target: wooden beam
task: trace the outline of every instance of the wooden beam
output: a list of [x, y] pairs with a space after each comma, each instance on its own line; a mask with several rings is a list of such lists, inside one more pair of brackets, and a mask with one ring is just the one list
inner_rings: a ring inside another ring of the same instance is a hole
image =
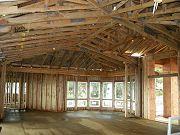
[[166, 38], [159, 34], [154, 35], [156, 36], [150, 34], [144, 30], [145, 28], [134, 23], [129, 21], [120, 19], [118, 18], [113, 18], [115, 19], [124, 26], [128, 28], [141, 34], [146, 37], [146, 36], [151, 38], [155, 40], [156, 41], [160, 42], [172, 48], [179, 50], [180, 48], [180, 47], [177, 42], [172, 42], [166, 39]]
[[100, 3], [100, 6], [103, 7], [111, 5], [115, 3], [118, 3], [122, 1], [123, 0], [112, 0], [108, 1], [104, 1]]
[[168, 58], [177, 57], [177, 51], [173, 50], [172, 51], [168, 51], [154, 54], [148, 54], [150, 55], [146, 56], [146, 60], [148, 61], [157, 60]]
[[[109, 77], [120, 76], [124, 76], [124, 72], [118, 71], [116, 71], [115, 75], [114, 72], [108, 71], [100, 71], [84, 70], [79, 70], [69, 69], [71, 70], [63, 69], [58, 69], [42, 68], [33, 68], [29, 66], [30, 67], [14, 67], [10, 66], [12, 67], [7, 67], [7, 72], [15, 72], [19, 73], [17, 72], [26, 73], [33, 73], [50, 74], [60, 74], [64, 75], [85, 76], [100, 76]], [[134, 73], [132, 72], [127, 73], [133, 75]], [[0, 69], [2, 69], [1, 67]]]
[[147, 25], [148, 27], [158, 31], [159, 32], [163, 34], [172, 40], [174, 40], [178, 42], [180, 42], [180, 35], [177, 34], [179, 33], [172, 32], [166, 29], [166, 27], [158, 25], [150, 24], [152, 25], [148, 24], [148, 26], [146, 23], [146, 27]]
[[[158, 15], [163, 15], [167, 14], [176, 13], [180, 12], [180, 11], [179, 7], [172, 7], [174, 8], [164, 9], [166, 10], [161, 9], [163, 10], [158, 10], [155, 14], [155, 16], [158, 20]], [[154, 15], [152, 18], [152, 12], [144, 12], [146, 13], [141, 13], [129, 16], [127, 18], [131, 20], [135, 20], [139, 18], [147, 17], [151, 17], [149, 18], [150, 20], [154, 18]]]
[[[118, 10], [110, 14], [111, 15], [113, 16], [116, 15], [127, 12], [138, 10], [146, 8], [151, 7], [155, 4], [154, 3], [153, 1], [148, 1], [150, 2], [145, 2], [145, 3], [132, 6], [131, 6], [124, 8]], [[177, 0], [163, 0], [162, 3], [163, 4], [174, 2], [179, 1]]]
[[[17, 37], [12, 36], [5, 38], [1, 38], [0, 36], [0, 44], [9, 44], [13, 42], [14, 43], [18, 43], [23, 41], [24, 42], [29, 41], [33, 41], [43, 39], [43, 40], [49, 38], [53, 38], [51, 39], [58, 37], [60, 38], [61, 37], [71, 38], [72, 36], [75, 37], [83, 36], [87, 34], [90, 34], [96, 31], [98, 29], [93, 29], [95, 30], [83, 30], [77, 31], [67, 32], [63, 32], [59, 30], [50, 31], [49, 30], [47, 34], [46, 31], [42, 33], [34, 34], [32, 35], [27, 32], [18, 33], [18, 36]], [[52, 32], [54, 33], [50, 35], [49, 33], [50, 33]], [[13, 37], [13, 39], [11, 38]]]
[[88, 5], [89, 3], [83, 0], [64, 0], [66, 1], [74, 3], [81, 4]]
[[87, 50], [95, 52], [99, 54], [100, 55], [107, 56], [105, 57], [110, 57], [111, 59], [115, 59], [115, 60], [123, 62], [121, 61], [125, 61], [129, 63], [133, 63], [131, 62], [135, 63], [135, 61], [132, 61], [128, 59], [124, 58], [120, 56], [117, 56], [109, 54], [105, 54], [96, 50], [91, 48], [87, 45], [86, 44], [87, 41], [90, 40], [95, 37], [102, 32], [107, 29], [111, 27], [116, 24], [115, 21], [112, 21], [112, 22], [108, 24], [104, 27], [100, 29], [99, 30], [92, 34], [88, 37], [80, 42], [78, 45], [79, 46], [83, 48], [86, 48]]
[[[135, 30], [139, 33], [144, 35], [149, 36], [155, 40], [159, 41], [157, 42], [163, 42], [161, 43], [168, 45], [166, 46], [172, 47], [176, 49], [179, 49], [178, 43], [166, 40], [166, 38], [165, 38], [160, 35], [157, 36], [156, 34], [156, 37], [151, 35], [144, 31], [144, 29], [143, 29], [139, 26], [134, 24], [129, 21], [124, 22], [126, 23], [122, 22], [119, 22], [130, 29]], [[130, 11], [138, 10], [144, 8], [153, 6], [153, 2], [146, 2], [148, 3], [144, 3], [140, 5], [137, 5], [126, 8], [120, 9], [116, 11], [115, 11], [108, 15], [116, 15], [118, 13], [122, 13]], [[163, 3], [175, 2], [174, 1], [176, 0], [167, 0], [163, 1]], [[116, 19], [118, 18], [113, 18]], [[132, 25], [134, 26], [131, 26]]]
[[98, 24], [94, 25], [88, 24], [90, 25], [86, 25], [73, 27], [55, 28], [43, 29], [38, 29], [31, 31], [30, 29], [30, 31], [26, 33], [27, 32], [14, 33], [10, 33], [0, 36], [0, 40], [6, 40], [14, 38], [15, 39], [21, 37], [32, 37], [36, 35], [38, 36], [43, 35], [45, 35], [51, 33], [59, 33], [57, 32], [65, 33], [70, 31], [77, 32], [84, 31], [84, 30], [86, 31], [88, 29], [92, 30], [96, 29], [95, 30], [100, 28], [104, 26], [106, 24]]
[[16, 14], [25, 13], [23, 14], [28, 13], [44, 12], [52, 11], [50, 12], [61, 11], [77, 10], [83, 10], [92, 9], [90, 10], [94, 9], [93, 7], [88, 5], [89, 6], [84, 5], [72, 6], [60, 6], [56, 7], [40, 8], [42, 7], [38, 8], [19, 8], [16, 6], [4, 6], [4, 5], [2, 6], [1, 4], [0, 9], [0, 13], [1, 15], [6, 14]]
[[153, 75], [149, 75], [148, 78], [155, 78], [168, 77], [173, 77], [178, 76], [178, 73], [172, 73], [168, 74], [163, 74]]

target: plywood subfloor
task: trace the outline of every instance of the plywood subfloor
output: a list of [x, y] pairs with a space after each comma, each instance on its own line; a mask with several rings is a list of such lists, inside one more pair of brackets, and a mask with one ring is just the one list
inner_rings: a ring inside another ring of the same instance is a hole
[[63, 113], [43, 112], [31, 112], [10, 112], [6, 113], [6, 117], [4, 121], [1, 126], [2, 126], [2, 135], [166, 135], [166, 124], [164, 124], [147, 120], [134, 118], [124, 118], [124, 113], [114, 112], [101, 112], [89, 111], [67, 112]]

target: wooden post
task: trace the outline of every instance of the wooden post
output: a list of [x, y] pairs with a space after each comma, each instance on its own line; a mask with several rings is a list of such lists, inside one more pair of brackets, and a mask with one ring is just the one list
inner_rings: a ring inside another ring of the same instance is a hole
[[14, 108], [16, 108], [17, 103], [16, 105], [17, 101], [16, 103], [17, 97], [17, 71], [15, 74], [15, 94], [14, 98], [15, 96], [14, 101], [15, 103]]
[[4, 94], [5, 90], [6, 78], [6, 62], [3, 62], [2, 65], [1, 79], [0, 92], [0, 119], [3, 119], [4, 113]]
[[89, 106], [90, 94], [90, 85], [89, 76], [87, 79], [87, 110], [91, 109], [90, 108]]
[[10, 78], [11, 78], [10, 81], [11, 86], [10, 87], [10, 106], [12, 109], [13, 103], [13, 75], [15, 74], [11, 73]]
[[[166, 119], [167, 118], [171, 116], [171, 92], [172, 94], [171, 89], [171, 82], [172, 78], [170, 77], [164, 77], [163, 80], [163, 98], [164, 110], [163, 115]], [[167, 62], [163, 64], [163, 72], [166, 72], [171, 73], [171, 60], [168, 60]], [[173, 66], [177, 66], [175, 63]]]
[[78, 95], [78, 76], [76, 76], [75, 79], [75, 89], [76, 87], [75, 92], [75, 109], [77, 112], [78, 106], [77, 108]]
[[100, 84], [100, 110], [102, 110], [102, 105], [103, 93], [103, 84], [101, 79]]
[[[153, 78], [148, 78], [148, 119], [153, 120], [155, 120], [156, 114], [156, 108], [155, 99], [156, 101], [155, 92], [155, 79]], [[148, 75], [153, 75], [154, 73], [155, 65], [155, 61], [151, 61], [149, 62], [148, 63]]]
[[141, 100], [140, 99], [141, 95], [140, 97], [141, 89], [141, 61], [140, 60], [142, 59], [138, 58], [138, 65], [136, 69], [135, 70], [135, 82], [136, 80], [135, 84], [136, 82], [135, 89], [135, 116], [140, 117], [141, 115], [141, 109], [140, 105], [141, 101], [140, 103]]
[[29, 73], [27, 73], [26, 76], [26, 109], [27, 109], [31, 108], [29, 106], [29, 99], [30, 95], [28, 94], [30, 94], [29, 89]]
[[[180, 117], [180, 51], [178, 51], [177, 61], [178, 69], [178, 94], [177, 92], [178, 96], [178, 107], [177, 105], [179, 115]], [[180, 119], [178, 123], [180, 126]]]
[[[10, 78], [8, 74], [7, 85], [7, 105], [9, 108], [10, 98]], [[6, 73], [6, 77], [7, 79], [7, 75]]]
[[23, 92], [23, 109], [26, 109], [26, 103], [27, 99], [26, 101], [27, 89], [27, 79], [26, 81], [27, 77], [27, 73], [24, 73], [24, 79]]
[[133, 89], [132, 84], [133, 86], [132, 78], [130, 78], [130, 114], [134, 113], [133, 112], [132, 106], [133, 104], [133, 98], [132, 100], [133, 96], [132, 98], [133, 92], [132, 87]]
[[23, 74], [20, 74], [19, 83], [19, 109], [22, 109], [23, 99]]
[[125, 117], [128, 117], [128, 86], [127, 88], [128, 82], [128, 66], [125, 62], [125, 81], [124, 94], [124, 105]]
[[7, 84], [5, 84], [4, 99], [4, 107], [7, 108]]
[[113, 77], [112, 88], [112, 109], [115, 110], [115, 79]]
[[143, 91], [142, 94], [143, 92], [142, 97], [142, 112], [143, 118], [149, 119], [148, 118], [148, 82], [147, 67], [147, 57], [144, 57], [143, 60], [143, 69], [142, 67], [143, 73], [142, 72], [143, 82]]
[[[5, 85], [5, 88], [4, 97], [5, 95], [4, 100], [4, 107], [7, 108], [8, 98], [8, 79], [7, 82]], [[7, 79], [7, 78], [6, 77], [6, 79]]]
[[64, 106], [63, 111], [67, 111], [67, 76], [63, 75], [63, 77], [61, 81], [63, 81], [63, 88], [64, 102]]

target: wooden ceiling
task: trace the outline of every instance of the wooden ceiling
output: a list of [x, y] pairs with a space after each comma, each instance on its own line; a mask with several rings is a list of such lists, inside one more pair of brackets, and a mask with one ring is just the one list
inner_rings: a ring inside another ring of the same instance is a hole
[[158, 7], [158, 9], [154, 15], [152, 13], [153, 1], [137, 0], [57, 0], [0, 0], [0, 59], [4, 59], [13, 65], [27, 65], [52, 66], [60, 68], [63, 67], [71, 68], [72, 67], [76, 68], [114, 70], [121, 70], [124, 66], [123, 62], [131, 64], [137, 64], [137, 59], [130, 55], [134, 53], [139, 53], [143, 56], [144, 55], [166, 52], [174, 50], [179, 50], [180, 36], [180, 4], [179, 0], [164, 0]]

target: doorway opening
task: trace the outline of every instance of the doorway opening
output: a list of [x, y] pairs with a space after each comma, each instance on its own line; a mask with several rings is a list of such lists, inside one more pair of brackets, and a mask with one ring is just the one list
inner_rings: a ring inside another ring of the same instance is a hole
[[163, 95], [163, 78], [156, 78], [155, 81], [155, 96], [156, 110], [156, 118], [159, 117], [163, 117], [164, 115], [164, 110]]

